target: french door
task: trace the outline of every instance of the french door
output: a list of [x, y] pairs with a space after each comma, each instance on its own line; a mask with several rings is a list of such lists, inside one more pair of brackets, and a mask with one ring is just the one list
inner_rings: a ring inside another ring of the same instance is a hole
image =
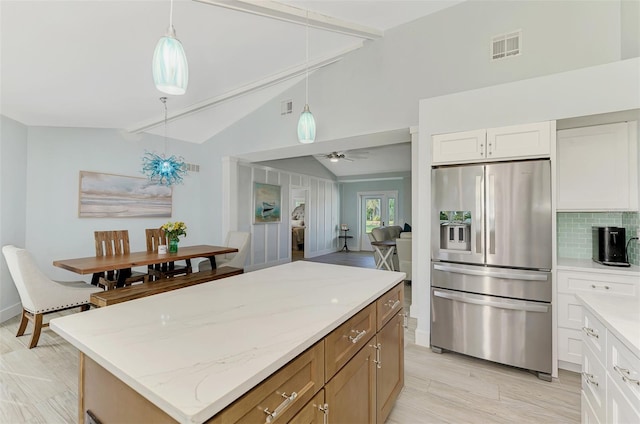
[[360, 250], [373, 251], [368, 235], [374, 227], [397, 225], [397, 191], [385, 191], [383, 192], [371, 192], [359, 193], [359, 215], [360, 219], [358, 235], [360, 240]]

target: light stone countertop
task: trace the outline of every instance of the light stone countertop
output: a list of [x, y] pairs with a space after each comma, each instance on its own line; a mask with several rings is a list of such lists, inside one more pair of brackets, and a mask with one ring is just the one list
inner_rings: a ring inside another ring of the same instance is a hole
[[50, 327], [77, 348], [179, 422], [186, 423], [202, 423], [318, 341], [353, 315], [404, 279], [404, 273], [298, 261], [236, 276], [51, 320]]
[[640, 282], [640, 266], [632, 265], [629, 267], [622, 267], [608, 266], [597, 263], [590, 259], [582, 259], [558, 258], [557, 263], [557, 268], [560, 270], [566, 270], [594, 272], [614, 274], [633, 276], [637, 276]]
[[599, 296], [591, 294], [579, 294], [575, 296], [582, 303], [586, 309], [594, 315], [627, 347], [637, 356], [640, 357], [640, 299], [633, 297], [611, 296]]

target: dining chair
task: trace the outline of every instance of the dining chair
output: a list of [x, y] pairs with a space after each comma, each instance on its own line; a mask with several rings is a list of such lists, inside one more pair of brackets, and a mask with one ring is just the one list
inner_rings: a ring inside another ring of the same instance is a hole
[[[177, 275], [188, 274], [192, 272], [191, 262], [188, 258], [186, 261], [186, 265], [177, 265], [173, 262], [169, 262], [157, 264], [152, 264], [148, 265], [148, 273], [150, 279], [157, 280], [171, 277]], [[146, 242], [147, 252], [158, 252], [158, 246], [163, 245], [168, 245], [168, 240], [163, 229], [159, 228], [155, 229], [145, 229]]]
[[[250, 238], [251, 234], [247, 232], [230, 231], [227, 236], [224, 246], [227, 247], [237, 248], [238, 252], [224, 254], [215, 256], [216, 268], [227, 267], [244, 268], [245, 263], [250, 247]], [[199, 271], [211, 270], [211, 264], [209, 259], [199, 262], [198, 267]]]
[[89, 303], [90, 295], [103, 290], [82, 281], [61, 282], [52, 280], [45, 276], [37, 266], [29, 252], [24, 249], [11, 245], [6, 245], [1, 248], [11, 276], [18, 291], [23, 306], [21, 320], [16, 337], [24, 335], [28, 322], [32, 322], [34, 327], [29, 345], [30, 349], [37, 345], [43, 327], [48, 327], [49, 323], [43, 323], [43, 315], [50, 313], [78, 307], [83, 311], [89, 309]]
[[[111, 230], [109, 231], [94, 231], [95, 243], [96, 257], [121, 255], [130, 253], [128, 230]], [[94, 274], [92, 280], [92, 284], [101, 286], [108, 290], [115, 288], [121, 276], [120, 273], [131, 273], [125, 278], [123, 282], [125, 286], [130, 285], [135, 282], [147, 282], [149, 277], [147, 273], [136, 272], [128, 268], [126, 269], [108, 271]]]

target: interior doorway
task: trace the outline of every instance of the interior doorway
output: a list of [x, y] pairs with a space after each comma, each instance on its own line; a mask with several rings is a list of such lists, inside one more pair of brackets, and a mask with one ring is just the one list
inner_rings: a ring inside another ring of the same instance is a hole
[[291, 234], [291, 262], [304, 259], [304, 253], [308, 238], [307, 224], [308, 212], [306, 206], [308, 202], [308, 188], [300, 188], [292, 187], [290, 196], [291, 202], [290, 208], [291, 212], [290, 220]]
[[359, 218], [358, 233], [360, 250], [373, 251], [368, 234], [374, 228], [380, 226], [388, 226], [397, 225], [397, 205], [398, 191], [382, 191], [380, 192], [362, 192], [358, 193], [358, 200]]

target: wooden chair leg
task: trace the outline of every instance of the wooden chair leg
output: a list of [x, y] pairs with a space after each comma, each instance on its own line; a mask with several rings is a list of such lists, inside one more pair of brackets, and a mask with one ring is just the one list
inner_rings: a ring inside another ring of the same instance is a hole
[[39, 339], [42, 327], [43, 318], [43, 314], [34, 314], [34, 328], [29, 348], [30, 349], [34, 348], [37, 344]]
[[20, 324], [17, 332], [16, 337], [24, 335], [27, 326], [28, 320], [27, 312], [23, 309], [22, 311], [22, 315]]

